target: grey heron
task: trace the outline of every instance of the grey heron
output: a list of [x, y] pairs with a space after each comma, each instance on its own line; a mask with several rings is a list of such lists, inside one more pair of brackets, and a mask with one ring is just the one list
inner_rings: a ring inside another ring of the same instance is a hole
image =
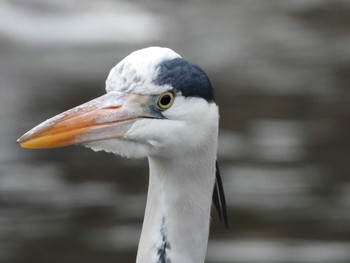
[[130, 158], [149, 158], [149, 181], [147, 201], [136, 261], [140, 263], [197, 263], [204, 262], [206, 253], [209, 233], [210, 213], [212, 201], [218, 212], [221, 219], [227, 227], [227, 218], [224, 194], [217, 162], [217, 154], [219, 111], [214, 99], [212, 86], [206, 74], [197, 66], [185, 60], [171, 49], [158, 47], [149, 47], [132, 53], [112, 68], [106, 81], [106, 94], [62, 113], [40, 124], [22, 136], [18, 141], [20, 146], [26, 148], [47, 148], [81, 144], [97, 151], [102, 150]]

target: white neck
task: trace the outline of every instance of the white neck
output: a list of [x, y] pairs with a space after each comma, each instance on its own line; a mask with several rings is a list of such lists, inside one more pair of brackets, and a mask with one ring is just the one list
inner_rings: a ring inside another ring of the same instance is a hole
[[186, 156], [182, 156], [175, 160], [157, 157], [149, 157], [150, 175], [147, 202], [144, 221], [137, 256], [137, 263], [200, 263], [204, 262], [207, 247], [213, 187], [215, 179], [216, 143], [215, 143], [196, 153]]

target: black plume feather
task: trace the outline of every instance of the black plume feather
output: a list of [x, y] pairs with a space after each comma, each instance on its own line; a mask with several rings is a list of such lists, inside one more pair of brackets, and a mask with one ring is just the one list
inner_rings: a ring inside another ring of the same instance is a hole
[[228, 220], [226, 206], [225, 196], [221, 178], [218, 162], [216, 160], [216, 177], [213, 194], [213, 198], [212, 198], [214, 206], [216, 209], [218, 213], [219, 220], [223, 222], [226, 228], [228, 228]]

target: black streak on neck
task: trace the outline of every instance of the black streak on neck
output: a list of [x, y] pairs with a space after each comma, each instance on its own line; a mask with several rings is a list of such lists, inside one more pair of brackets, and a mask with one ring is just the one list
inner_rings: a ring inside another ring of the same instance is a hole
[[168, 257], [167, 254], [167, 250], [170, 250], [170, 244], [167, 238], [167, 228], [165, 223], [165, 219], [163, 216], [162, 221], [162, 223], [160, 231], [162, 240], [160, 247], [159, 247], [157, 252], [158, 256], [158, 260], [157, 263], [171, 263], [171, 261]]

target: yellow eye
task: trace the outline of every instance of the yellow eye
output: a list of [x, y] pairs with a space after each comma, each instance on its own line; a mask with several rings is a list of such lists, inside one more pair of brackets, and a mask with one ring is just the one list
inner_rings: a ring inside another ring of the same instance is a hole
[[165, 110], [169, 108], [170, 108], [174, 101], [174, 94], [171, 92], [166, 92], [164, 93], [158, 97], [157, 105], [159, 109]]

